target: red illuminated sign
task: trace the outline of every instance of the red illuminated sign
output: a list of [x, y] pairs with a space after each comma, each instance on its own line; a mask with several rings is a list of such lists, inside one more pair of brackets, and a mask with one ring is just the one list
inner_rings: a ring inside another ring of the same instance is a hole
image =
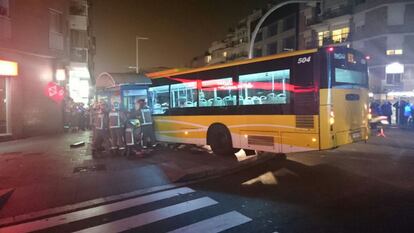
[[45, 95], [50, 98], [54, 101], [58, 103], [60, 103], [64, 98], [65, 91], [64, 88], [53, 82], [50, 82], [46, 85], [45, 90]]

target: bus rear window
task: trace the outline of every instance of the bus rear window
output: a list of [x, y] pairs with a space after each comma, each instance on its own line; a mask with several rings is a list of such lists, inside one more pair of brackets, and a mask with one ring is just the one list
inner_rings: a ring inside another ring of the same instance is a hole
[[340, 84], [351, 85], [355, 85], [366, 86], [367, 84], [367, 77], [365, 73], [360, 71], [344, 69], [339, 68], [335, 68], [335, 79], [336, 85], [342, 85]]

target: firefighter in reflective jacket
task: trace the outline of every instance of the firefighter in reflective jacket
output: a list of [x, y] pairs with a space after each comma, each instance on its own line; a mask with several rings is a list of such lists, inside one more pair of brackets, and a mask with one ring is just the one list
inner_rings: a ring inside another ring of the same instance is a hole
[[151, 109], [146, 105], [146, 101], [143, 99], [141, 99], [137, 101], [138, 107], [135, 114], [136, 116], [140, 121], [142, 129], [142, 147], [145, 148], [150, 146], [151, 147], [155, 146], [156, 141], [154, 133], [152, 118]]
[[93, 150], [98, 152], [101, 151], [105, 150], [105, 147], [103, 145], [106, 141], [107, 143], [108, 131], [108, 119], [107, 106], [105, 102], [100, 102], [98, 106], [97, 112], [95, 113], [94, 120], [94, 129], [93, 146]]
[[125, 145], [124, 130], [126, 118], [124, 113], [119, 109], [119, 103], [115, 101], [109, 113], [109, 129], [111, 141], [111, 149], [113, 153], [117, 150], [125, 150]]

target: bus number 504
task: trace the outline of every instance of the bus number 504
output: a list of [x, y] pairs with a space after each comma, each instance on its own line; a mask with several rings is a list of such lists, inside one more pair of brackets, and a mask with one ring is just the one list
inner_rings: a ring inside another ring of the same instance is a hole
[[298, 59], [297, 64], [307, 63], [311, 61], [311, 56], [307, 56], [309, 57], [302, 57]]

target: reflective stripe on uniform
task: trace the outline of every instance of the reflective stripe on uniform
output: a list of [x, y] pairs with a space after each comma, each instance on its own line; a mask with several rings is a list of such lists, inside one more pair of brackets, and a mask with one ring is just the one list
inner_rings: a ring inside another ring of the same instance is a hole
[[120, 116], [119, 112], [110, 112], [109, 115], [109, 128], [119, 128], [120, 126]]

